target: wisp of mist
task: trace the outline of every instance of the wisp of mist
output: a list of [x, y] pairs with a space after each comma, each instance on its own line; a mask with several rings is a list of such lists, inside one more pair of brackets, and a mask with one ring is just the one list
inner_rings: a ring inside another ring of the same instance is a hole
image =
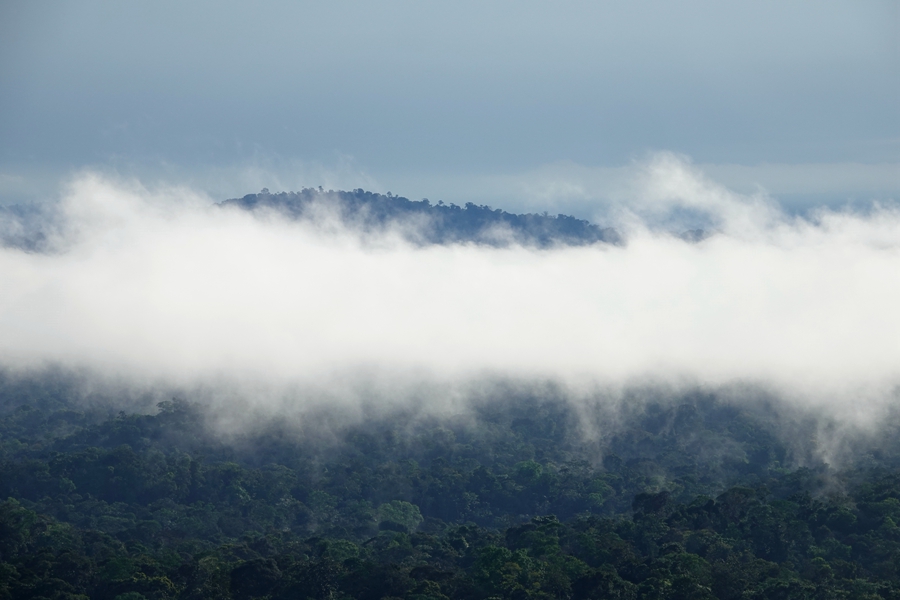
[[[58, 219], [41, 252], [7, 246], [0, 251], [0, 365], [11, 373], [28, 373], [51, 367], [67, 369], [132, 390], [189, 389], [226, 403], [235, 398], [278, 413], [325, 402], [353, 409], [363, 402], [402, 403], [411, 399], [441, 411], [487, 380], [554, 381], [576, 397], [617, 396], [632, 385], [734, 389], [748, 386], [766, 390], [806, 410], [867, 422], [896, 402], [900, 369], [900, 212], [893, 206], [875, 206], [864, 213], [820, 209], [802, 217], [786, 214], [766, 195], [742, 196], [715, 184], [682, 159], [664, 154], [640, 166], [630, 202], [606, 206], [599, 218], [621, 231], [626, 243], [551, 247], [410, 244], [397, 227], [364, 234], [330, 219], [297, 220], [216, 206], [211, 198], [184, 188], [151, 189], [89, 173], [76, 178], [58, 201]], [[682, 219], [699, 219], [706, 235], [690, 242], [676, 235], [692, 224]]]

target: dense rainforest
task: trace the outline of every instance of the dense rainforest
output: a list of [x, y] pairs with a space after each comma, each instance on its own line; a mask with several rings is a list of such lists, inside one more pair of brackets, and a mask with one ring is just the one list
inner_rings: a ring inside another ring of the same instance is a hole
[[[149, 410], [109, 408], [115, 404], [87, 401], [61, 378], [49, 375], [42, 378], [0, 380], [0, 575], [0, 598], [88, 598], [130, 600], [176, 598], [331, 598], [388, 599], [587, 598], [866, 599], [900, 598], [900, 445], [890, 422], [881, 433], [850, 439], [821, 421], [788, 414], [773, 400], [728, 402], [711, 393], [671, 394], [624, 401], [616, 407], [573, 402], [552, 388], [500, 392], [453, 415], [437, 415], [410, 407], [374, 410], [360, 418], [343, 420], [323, 409], [295, 419], [263, 419], [253, 428], [222, 430], [205, 404], [176, 397]], [[844, 441], [826, 462], [820, 449], [839, 438]]]

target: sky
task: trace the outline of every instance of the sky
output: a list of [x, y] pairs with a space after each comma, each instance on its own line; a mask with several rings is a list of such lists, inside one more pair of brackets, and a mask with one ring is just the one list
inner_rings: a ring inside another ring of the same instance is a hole
[[484, 203], [510, 210], [557, 210], [591, 218], [633, 178], [635, 168], [660, 151], [674, 153], [697, 165], [715, 180], [742, 194], [763, 190], [790, 208], [897, 199], [900, 187], [900, 5], [890, 1], [711, 2], [376, 2], [53, 2], [7, 0], [0, 4], [0, 204], [58, 199], [66, 183], [86, 171], [136, 179], [146, 185], [183, 184], [221, 200], [268, 188], [275, 191], [322, 185], [334, 189], [362, 188], [436, 201]]

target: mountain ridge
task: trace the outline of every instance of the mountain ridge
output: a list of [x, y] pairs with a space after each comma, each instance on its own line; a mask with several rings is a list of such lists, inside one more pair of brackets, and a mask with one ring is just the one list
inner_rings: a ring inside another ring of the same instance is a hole
[[544, 248], [559, 245], [580, 246], [598, 243], [621, 244], [624, 240], [613, 227], [603, 228], [586, 220], [563, 214], [513, 213], [469, 202], [462, 206], [440, 202], [433, 204], [427, 199], [416, 201], [400, 196], [370, 192], [360, 188], [350, 191], [325, 190], [321, 188], [304, 188], [298, 192], [270, 193], [265, 187], [259, 194], [250, 194], [216, 203], [222, 207], [235, 207], [252, 211], [263, 209], [274, 210], [294, 219], [310, 218], [322, 207], [335, 209], [340, 220], [368, 231], [377, 231], [415, 219], [416, 233], [406, 232], [409, 240], [422, 244], [439, 244], [472, 242], [494, 246], [503, 246], [513, 243]]

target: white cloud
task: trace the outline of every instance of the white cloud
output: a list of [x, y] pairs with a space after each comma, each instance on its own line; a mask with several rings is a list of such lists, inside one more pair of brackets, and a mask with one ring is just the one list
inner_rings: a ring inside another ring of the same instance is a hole
[[[718, 386], [752, 382], [815, 405], [862, 413], [888, 402], [900, 379], [900, 212], [885, 207], [863, 214], [822, 210], [809, 220], [785, 216], [763, 196], [745, 197], [725, 189], [678, 159], [666, 156], [642, 166], [643, 183], [632, 187], [633, 202], [616, 215], [630, 237], [627, 245], [538, 250], [518, 247], [500, 249], [466, 245], [413, 247], [394, 237], [362, 240], [351, 231], [326, 231], [316, 225], [210, 207], [210, 199], [182, 188], [154, 191], [91, 175], [76, 180], [61, 203], [69, 232], [55, 242], [56, 252], [43, 254], [0, 249], [0, 364], [19, 369], [55, 364], [136, 380], [194, 387], [224, 382], [270, 387], [307, 386], [345, 397], [362, 378], [389, 397], [391, 387], [431, 381], [444, 386], [488, 376], [559, 380], [575, 388], [624, 385], [651, 380]], [[695, 245], [653, 229], [653, 216], [684, 208], [699, 211], [715, 222], [719, 233]]]

